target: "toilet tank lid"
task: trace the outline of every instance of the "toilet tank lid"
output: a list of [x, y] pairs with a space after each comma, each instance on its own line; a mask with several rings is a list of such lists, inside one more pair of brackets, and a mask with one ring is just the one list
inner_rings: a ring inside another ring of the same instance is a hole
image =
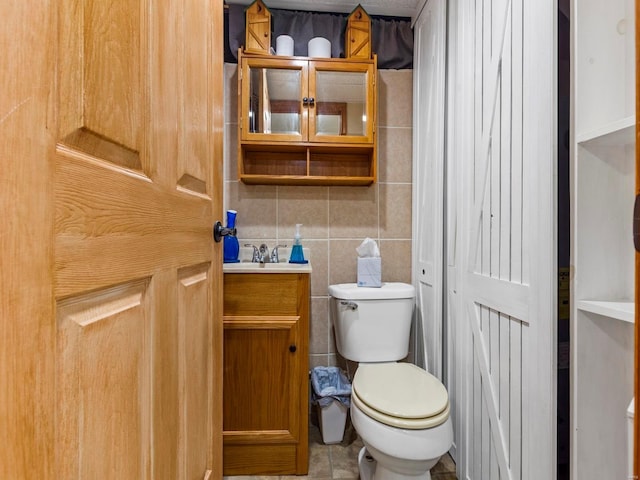
[[329, 293], [331, 297], [347, 300], [393, 299], [415, 298], [415, 288], [409, 284], [397, 282], [385, 282], [380, 288], [360, 287], [355, 283], [348, 283], [332, 285], [329, 286]]

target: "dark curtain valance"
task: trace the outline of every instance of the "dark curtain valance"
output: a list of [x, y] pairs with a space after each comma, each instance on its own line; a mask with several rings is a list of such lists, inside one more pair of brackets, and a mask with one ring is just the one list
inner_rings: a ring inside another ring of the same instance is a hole
[[[344, 40], [348, 14], [325, 13], [274, 9], [270, 9], [272, 16], [272, 45], [275, 49], [275, 39], [282, 34], [290, 35], [294, 40], [294, 55], [299, 56], [307, 56], [307, 44], [311, 38], [320, 36], [330, 40], [332, 47], [332, 57], [344, 57]], [[378, 56], [378, 69], [411, 69], [413, 61], [413, 32], [410, 19], [404, 18], [372, 16], [371, 22], [372, 32], [372, 49]], [[237, 52], [239, 47], [244, 45], [245, 37], [245, 6], [232, 3], [226, 11], [225, 26], [227, 42], [225, 49], [225, 62], [237, 63]]]

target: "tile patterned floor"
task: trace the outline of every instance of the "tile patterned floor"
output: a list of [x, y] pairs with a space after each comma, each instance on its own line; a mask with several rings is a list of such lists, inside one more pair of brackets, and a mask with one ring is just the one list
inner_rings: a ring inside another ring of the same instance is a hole
[[[345, 439], [341, 444], [329, 445], [323, 444], [320, 432], [316, 426], [310, 424], [310, 437], [309, 450], [310, 454], [309, 465], [309, 472], [307, 476], [246, 476], [224, 477], [225, 480], [324, 480], [355, 480], [359, 478], [357, 459], [358, 453], [362, 447], [362, 443], [351, 427], [346, 429]], [[457, 480], [455, 469], [455, 464], [448, 454], [431, 470], [432, 480]]]

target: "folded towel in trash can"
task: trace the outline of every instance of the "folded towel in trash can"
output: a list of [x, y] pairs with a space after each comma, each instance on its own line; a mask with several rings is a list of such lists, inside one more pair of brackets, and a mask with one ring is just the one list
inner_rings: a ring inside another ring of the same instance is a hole
[[335, 399], [347, 406], [350, 405], [351, 385], [345, 374], [337, 367], [314, 367], [311, 373], [311, 380], [313, 388], [314, 398], [321, 406], [325, 406]]

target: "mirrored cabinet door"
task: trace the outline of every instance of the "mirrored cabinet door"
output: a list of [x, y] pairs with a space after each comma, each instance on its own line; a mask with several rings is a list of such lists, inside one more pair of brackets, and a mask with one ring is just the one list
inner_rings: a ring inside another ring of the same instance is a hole
[[307, 122], [308, 110], [303, 104], [302, 99], [307, 96], [307, 77], [306, 62], [298, 62], [274, 60], [275, 61], [248, 59], [242, 66], [242, 100], [240, 113], [242, 125], [242, 138], [246, 140], [259, 140], [300, 141], [307, 138]]
[[344, 64], [327, 62], [315, 62], [311, 61], [309, 74], [310, 80], [309, 95], [311, 95], [309, 113], [309, 140], [317, 142], [338, 142], [371, 143], [373, 134], [374, 113], [373, 78], [373, 67], [369, 64], [352, 64], [345, 68]]

